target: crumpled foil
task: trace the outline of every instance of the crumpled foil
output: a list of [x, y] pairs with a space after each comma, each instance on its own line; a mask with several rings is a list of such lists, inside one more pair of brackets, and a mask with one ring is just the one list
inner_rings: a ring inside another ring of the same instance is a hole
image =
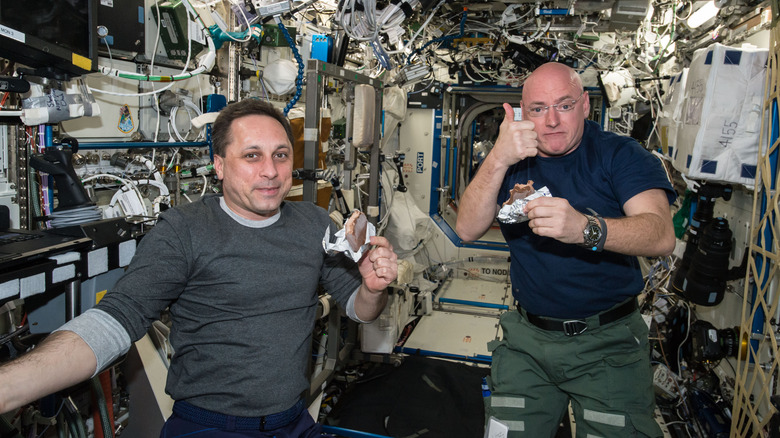
[[502, 206], [497, 216], [498, 221], [507, 224], [512, 224], [519, 223], [529, 220], [524, 211], [525, 205], [532, 200], [541, 197], [552, 197], [552, 196], [547, 186], [544, 186], [525, 198], [517, 200], [511, 204]]
[[366, 235], [365, 241], [357, 251], [353, 251], [349, 243], [346, 238], [345, 228], [341, 228], [335, 233], [331, 235], [330, 226], [327, 228], [322, 241], [323, 248], [327, 253], [331, 254], [339, 252], [344, 252], [357, 263], [365, 252], [370, 248], [370, 237], [376, 235], [376, 228], [371, 222], [367, 222]]

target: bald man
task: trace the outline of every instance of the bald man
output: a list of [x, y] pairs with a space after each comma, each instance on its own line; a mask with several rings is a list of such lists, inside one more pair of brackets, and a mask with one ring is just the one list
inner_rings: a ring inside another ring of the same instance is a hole
[[571, 401], [579, 437], [663, 436], [654, 419], [654, 396], [647, 327], [638, 310], [636, 296], [644, 287], [637, 256], [668, 256], [676, 246], [670, 207], [676, 195], [659, 160], [630, 138], [603, 131], [598, 123], [586, 119], [590, 110], [589, 98], [576, 71], [560, 63], [550, 63], [538, 67], [524, 83], [521, 107], [523, 121], [515, 121], [512, 105], [503, 103], [506, 114], [494, 146], [460, 200], [456, 231], [465, 242], [479, 239], [491, 226], [514, 184], [532, 180], [536, 189], [547, 185], [553, 197], [539, 197], [525, 205], [526, 222], [499, 225], [510, 249], [512, 291], [518, 307], [501, 315], [502, 340], [492, 342], [491, 398], [486, 399], [486, 426], [497, 420], [509, 429], [509, 437], [553, 437]]

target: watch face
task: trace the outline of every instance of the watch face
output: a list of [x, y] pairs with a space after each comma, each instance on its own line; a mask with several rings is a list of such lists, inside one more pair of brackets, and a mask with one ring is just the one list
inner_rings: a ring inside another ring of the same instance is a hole
[[597, 241], [600, 239], [601, 231], [600, 227], [593, 225], [589, 225], [586, 229], [585, 233], [588, 240], [593, 240]]
[[597, 245], [601, 237], [602, 231], [598, 224], [590, 217], [588, 217], [588, 224], [583, 231], [585, 243], [585, 245], [590, 246]]

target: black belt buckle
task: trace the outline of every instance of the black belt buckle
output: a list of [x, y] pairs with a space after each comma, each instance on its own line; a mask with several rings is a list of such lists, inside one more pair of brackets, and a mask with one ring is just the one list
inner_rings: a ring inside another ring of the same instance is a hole
[[580, 320], [568, 320], [563, 322], [563, 330], [566, 336], [575, 336], [581, 334], [587, 330], [587, 322]]

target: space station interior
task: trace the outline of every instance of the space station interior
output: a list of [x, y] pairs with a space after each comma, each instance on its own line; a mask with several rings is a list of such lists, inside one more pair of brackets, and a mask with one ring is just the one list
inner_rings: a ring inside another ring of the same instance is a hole
[[[293, 185], [285, 202], [312, 202], [327, 210], [335, 230], [357, 209], [391, 243], [398, 258], [398, 277], [387, 290], [388, 303], [373, 323], [356, 324], [327, 293], [320, 295], [308, 369], [310, 388], [304, 395], [309, 414], [332, 436], [488, 437], [483, 425], [482, 385], [492, 366], [488, 342], [502, 338], [499, 317], [516, 309], [511, 287], [509, 247], [497, 225], [478, 240], [465, 241], [455, 231], [461, 197], [496, 141], [505, 113], [502, 103], [520, 106], [525, 80], [536, 67], [554, 60], [577, 71], [589, 98], [589, 118], [608, 131], [633, 138], [662, 163], [678, 197], [671, 207], [677, 243], [671, 256], [638, 258], [645, 282], [637, 303], [649, 330], [657, 422], [666, 437], [780, 437], [780, 395], [777, 219], [778, 63], [777, 3], [760, 0], [524, 0], [499, 1], [389, 0], [0, 0], [0, 365], [31, 351], [56, 328], [96, 305], [112, 289], [161, 213], [222, 192], [212, 149], [212, 124], [225, 105], [250, 98], [270, 102], [289, 119], [294, 139]], [[93, 379], [0, 415], [0, 437], [157, 437], [174, 404], [164, 387], [173, 350], [170, 313], [163, 312], [144, 338]], [[556, 437], [580, 436], [566, 415]], [[376, 389], [414, 363], [421, 371]], [[465, 386], [464, 392], [435, 373], [447, 369]], [[415, 391], [434, 390], [433, 406], [413, 404], [425, 399]], [[453, 415], [446, 406], [471, 406], [470, 413]], [[372, 404], [371, 397], [390, 400], [392, 409]]]

